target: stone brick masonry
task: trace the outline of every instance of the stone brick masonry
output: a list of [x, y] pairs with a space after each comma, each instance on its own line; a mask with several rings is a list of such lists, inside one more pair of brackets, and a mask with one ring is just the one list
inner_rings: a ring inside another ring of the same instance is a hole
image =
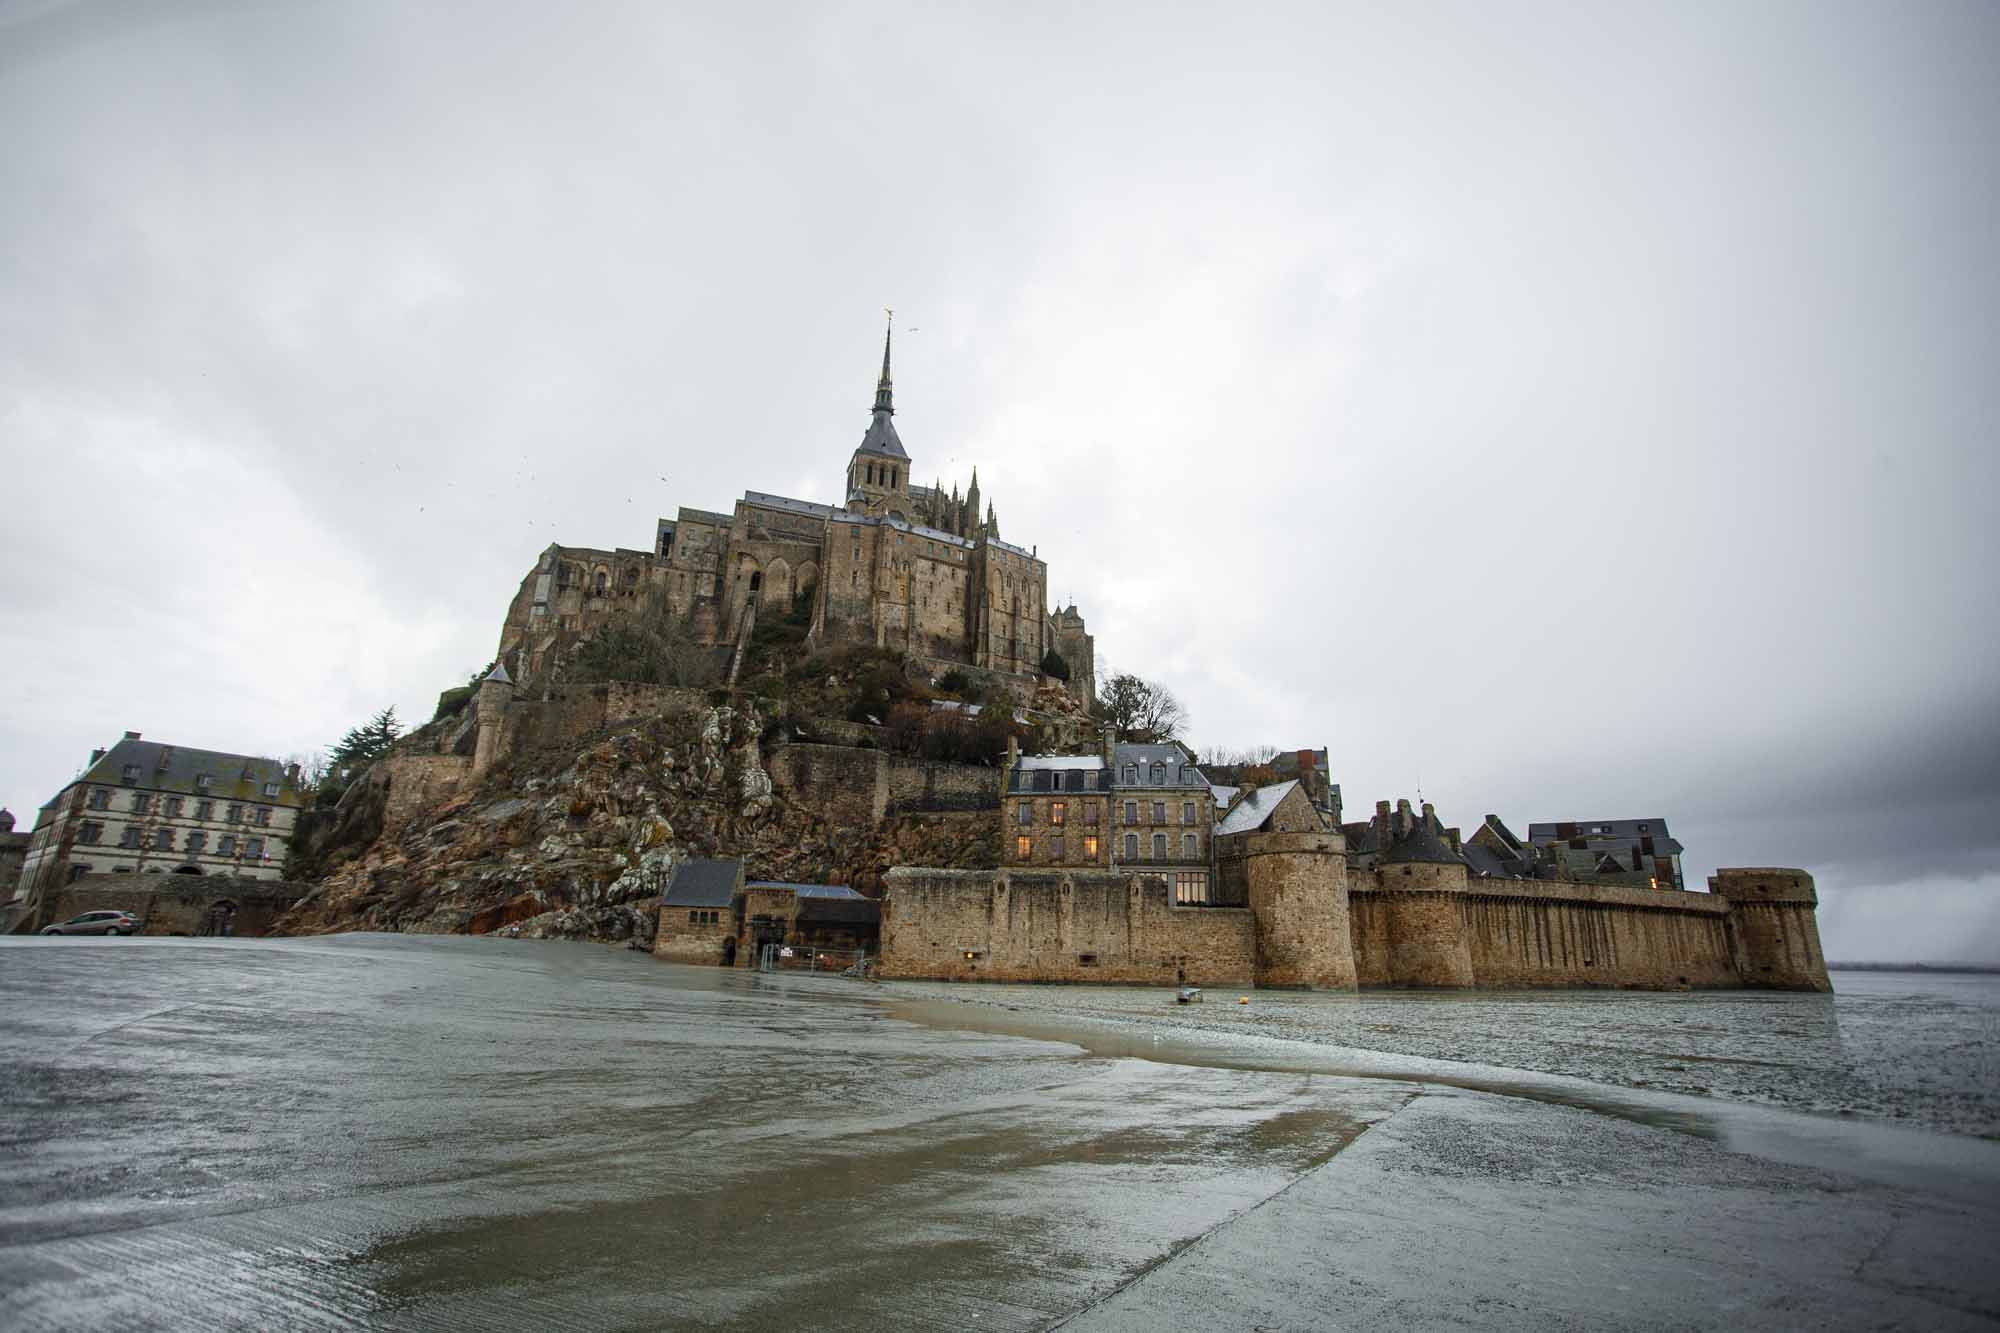
[[1112, 872], [940, 871], [901, 867], [888, 874], [882, 936], [884, 977], [1009, 981], [1090, 981], [1146, 984], [1252, 982], [1264, 986], [1342, 990], [1363, 987], [1553, 987], [1830, 989], [1814, 917], [1816, 898], [1810, 875], [1792, 868], [1720, 870], [1707, 894], [1552, 881], [1469, 880], [1463, 865], [1400, 864], [1350, 871], [1339, 835], [1278, 832], [1249, 835], [1242, 850], [1250, 909], [1174, 907], [1164, 881]]

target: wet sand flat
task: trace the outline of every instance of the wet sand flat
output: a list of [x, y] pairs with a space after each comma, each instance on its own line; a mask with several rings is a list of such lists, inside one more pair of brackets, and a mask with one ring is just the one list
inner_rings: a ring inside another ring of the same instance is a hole
[[1191, 1326], [1601, 1322], [1717, 1327], [1742, 1321], [1941, 1324], [2000, 1313], [1990, 1278], [1995, 1190], [1936, 1191], [1891, 1166], [1863, 1176], [1731, 1150], [1733, 1140], [1578, 1102], [1453, 1085], [1426, 1064], [1337, 1072], [1247, 1049], [1234, 1060], [1185, 1055], [1134, 1026], [1119, 1050], [1048, 1015], [1039, 1034], [939, 1022], [890, 986], [684, 968], [594, 946], [353, 936], [299, 941], [5, 941], [0, 961], [0, 1327], [648, 1328], [665, 1326], [974, 1328], [1129, 1327], [1170, 1315]]

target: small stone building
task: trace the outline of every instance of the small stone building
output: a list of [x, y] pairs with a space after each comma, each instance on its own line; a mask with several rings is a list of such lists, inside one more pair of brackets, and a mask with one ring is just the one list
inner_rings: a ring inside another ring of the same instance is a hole
[[747, 880], [741, 859], [683, 861], [662, 898], [653, 952], [656, 957], [675, 962], [726, 967], [755, 967], [760, 950], [769, 945], [806, 952], [875, 953], [879, 949], [880, 904], [847, 886]]

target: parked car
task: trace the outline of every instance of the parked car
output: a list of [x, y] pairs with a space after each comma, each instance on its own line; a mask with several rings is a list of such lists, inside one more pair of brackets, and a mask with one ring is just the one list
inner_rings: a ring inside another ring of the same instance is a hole
[[83, 913], [64, 922], [48, 925], [39, 933], [46, 936], [59, 935], [112, 935], [129, 936], [139, 929], [139, 920], [127, 911], [103, 910]]

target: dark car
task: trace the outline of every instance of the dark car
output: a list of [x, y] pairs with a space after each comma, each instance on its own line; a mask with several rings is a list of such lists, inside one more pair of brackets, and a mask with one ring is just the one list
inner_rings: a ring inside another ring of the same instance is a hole
[[39, 933], [43, 935], [115, 935], [126, 936], [134, 934], [140, 926], [137, 918], [130, 913], [114, 910], [103, 910], [83, 913], [64, 922], [47, 926]]

